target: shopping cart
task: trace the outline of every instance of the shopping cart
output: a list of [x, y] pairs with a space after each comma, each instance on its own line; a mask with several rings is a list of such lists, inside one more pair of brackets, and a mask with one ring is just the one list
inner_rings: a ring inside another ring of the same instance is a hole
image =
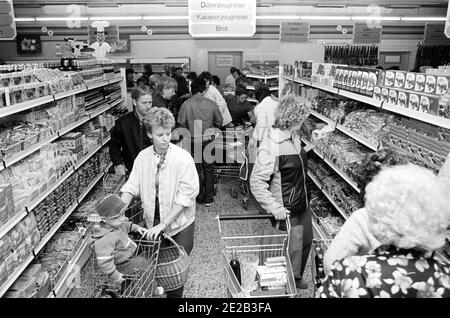
[[[78, 298], [152, 298], [157, 287], [155, 279], [156, 268], [158, 260], [160, 241], [156, 241], [136, 240], [137, 248], [134, 256], [144, 257], [146, 260], [145, 266], [135, 271], [122, 276], [126, 280], [121, 284], [112, 284], [107, 276], [103, 274], [98, 270], [95, 254], [91, 252], [88, 260], [80, 272], [79, 280], [75, 285], [72, 295]], [[117, 268], [120, 269], [120, 264]]]
[[[290, 226], [289, 217], [286, 221], [287, 232], [284, 234], [262, 235], [254, 235], [248, 236], [244, 235], [234, 236], [223, 236], [222, 232], [221, 221], [240, 220], [274, 219], [272, 215], [218, 215], [216, 218], [218, 222], [219, 232], [223, 243], [222, 256], [223, 264], [225, 271], [225, 278], [228, 291], [231, 297], [236, 298], [254, 298], [295, 297], [297, 293], [290, 258], [288, 253]], [[277, 291], [263, 290], [259, 284], [255, 285], [256, 290], [250, 292], [244, 291], [241, 285], [238, 281], [230, 265], [234, 253], [237, 257], [250, 254], [259, 257], [258, 265], [264, 265], [267, 258], [276, 257], [284, 257], [286, 265], [286, 269], [287, 283], [282, 291]], [[271, 244], [265, 244], [262, 239], [270, 239]]]
[[215, 164], [215, 181], [216, 185], [220, 180], [222, 184], [227, 185], [232, 198], [237, 198], [240, 193], [242, 195], [243, 205], [244, 209], [248, 209], [248, 202], [250, 197], [249, 182], [249, 161], [246, 152], [250, 136], [253, 130], [252, 127], [243, 128], [239, 127], [232, 130], [228, 129], [225, 131], [221, 132], [221, 138], [217, 138], [215, 141], [215, 150], [221, 154], [223, 154], [223, 162]]
[[325, 252], [332, 241], [332, 239], [313, 239], [312, 252], [311, 261], [312, 277], [314, 285], [314, 296], [318, 288], [322, 285], [326, 275], [325, 274], [323, 262]]

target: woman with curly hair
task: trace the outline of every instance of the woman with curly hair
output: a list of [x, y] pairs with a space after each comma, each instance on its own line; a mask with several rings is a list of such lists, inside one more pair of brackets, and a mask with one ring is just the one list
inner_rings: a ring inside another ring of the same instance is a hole
[[369, 219], [369, 230], [381, 245], [373, 253], [362, 256], [350, 256], [335, 262], [323, 284], [318, 290], [318, 297], [387, 298], [450, 298], [450, 264], [433, 258], [433, 252], [444, 245], [450, 218], [450, 207], [448, 203], [449, 185], [431, 171], [414, 165], [409, 164], [382, 169], [367, 186], [365, 198]]
[[[140, 152], [136, 158], [128, 180], [121, 190], [122, 194], [121, 199], [128, 205], [134, 196], [140, 196], [144, 212], [144, 220], [148, 229], [144, 235], [149, 239], [154, 240], [163, 231], [181, 246], [183, 246], [189, 256], [194, 244], [195, 199], [199, 192], [199, 181], [194, 161], [190, 153], [170, 142], [175, 120], [170, 111], [166, 108], [152, 107], [143, 120], [148, 136], [153, 140], [153, 145]], [[166, 293], [168, 297], [181, 297], [183, 293], [183, 287]]]
[[[292, 226], [299, 225], [303, 227], [303, 239], [301, 257], [301, 262], [293, 262], [293, 270], [297, 288], [307, 289], [307, 284], [302, 277], [312, 242], [312, 224], [306, 185], [306, 175], [308, 169], [306, 151], [301, 145], [299, 130], [304, 121], [308, 116], [310, 111], [298, 96], [291, 94], [284, 97], [276, 111], [274, 127], [261, 141], [250, 179], [250, 185], [252, 193], [256, 200], [266, 212], [274, 215], [276, 219], [281, 221], [289, 217]], [[292, 259], [301, 252], [289, 250]]]
[[[325, 273], [328, 273], [333, 262], [345, 258], [346, 256], [359, 255], [363, 255], [374, 250], [380, 243], [371, 234], [368, 229], [368, 214], [366, 208], [364, 208], [354, 211], [342, 227], [339, 232], [333, 240], [326, 252], [324, 256], [324, 267]], [[383, 167], [399, 165], [407, 163], [406, 159], [390, 148], [385, 147], [374, 153], [368, 154], [356, 171], [357, 177], [358, 185], [361, 190], [361, 196], [362, 206], [364, 202], [365, 189], [367, 185], [380, 171]]]

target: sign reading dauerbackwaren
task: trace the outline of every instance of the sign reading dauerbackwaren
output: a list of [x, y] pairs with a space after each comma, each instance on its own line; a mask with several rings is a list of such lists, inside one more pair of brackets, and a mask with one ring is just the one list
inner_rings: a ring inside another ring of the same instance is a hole
[[188, 0], [189, 20], [189, 32], [191, 36], [196, 37], [249, 37], [253, 36], [256, 30], [256, 0]]
[[14, 13], [12, 0], [0, 0], [0, 40], [11, 40], [15, 39], [16, 35], [16, 29]]

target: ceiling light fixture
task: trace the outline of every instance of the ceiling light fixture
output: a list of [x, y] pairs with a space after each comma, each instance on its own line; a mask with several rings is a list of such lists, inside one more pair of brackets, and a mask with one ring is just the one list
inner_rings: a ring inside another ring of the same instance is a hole
[[144, 20], [186, 20], [190, 17], [186, 16], [145, 16], [141, 18]]
[[301, 16], [299, 17], [303, 20], [351, 20], [351, 17], [349, 16]]
[[87, 21], [88, 19], [88, 17], [38, 17], [37, 16], [36, 21], [76, 21]]
[[401, 20], [404, 21], [444, 21], [444, 22], [446, 21], [446, 17], [402, 17]]
[[400, 21], [401, 18], [399, 17], [385, 17], [367, 16], [352, 16], [351, 19], [357, 21], [396, 21]]
[[35, 20], [35, 18], [15, 18], [15, 21], [18, 22], [34, 22]]
[[92, 17], [89, 17], [89, 20], [93, 21], [96, 20], [118, 21], [135, 20], [142, 20], [142, 16], [109, 16], [111, 17], [105, 16], [96, 16]]
[[259, 16], [256, 16], [256, 19], [259, 20], [296, 20], [301, 19], [300, 16], [286, 15], [263, 15]]

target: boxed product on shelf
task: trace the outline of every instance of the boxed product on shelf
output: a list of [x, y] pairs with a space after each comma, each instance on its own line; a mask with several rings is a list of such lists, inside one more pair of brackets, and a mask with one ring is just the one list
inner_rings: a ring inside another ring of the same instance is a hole
[[414, 88], [414, 91], [419, 92], [423, 92], [425, 88], [425, 84], [426, 80], [425, 74], [419, 73], [420, 74], [416, 74], [416, 80]]
[[385, 77], [384, 86], [387, 87], [393, 87], [394, 85], [396, 72], [395, 71], [387, 70], [385, 73]]
[[396, 105], [398, 100], [397, 90], [393, 89], [390, 89], [389, 91], [389, 95], [388, 102], [394, 105]]
[[397, 88], [402, 88], [405, 86], [406, 76], [407, 72], [403, 71], [396, 71], [395, 74], [394, 87]]
[[10, 183], [0, 184], [0, 227], [4, 224], [11, 218], [15, 215], [15, 208], [13, 194], [12, 190], [12, 186]]
[[436, 92], [436, 76], [432, 75], [427, 75], [426, 77], [424, 93], [429, 94], [435, 94]]
[[403, 91], [399, 91], [398, 94], [397, 106], [403, 107], [407, 108], [408, 106], [409, 93]]
[[419, 110], [420, 102], [420, 98], [418, 94], [413, 94], [412, 92], [409, 96], [408, 107], [410, 109], [418, 111]]
[[389, 101], [389, 89], [385, 87], [382, 87], [381, 89], [381, 93], [382, 101], [388, 103]]
[[414, 90], [416, 79], [416, 74], [414, 73], [408, 72], [406, 76], [404, 87], [405, 89], [410, 90]]
[[366, 91], [364, 95], [371, 97], [373, 96], [373, 93], [374, 89], [378, 82], [378, 79], [380, 75], [380, 71], [375, 69], [370, 69], [368, 72], [368, 78], [367, 87]]
[[435, 95], [429, 95], [422, 94], [420, 97], [419, 111], [435, 115], [438, 115], [439, 103], [439, 96]]
[[80, 132], [70, 132], [61, 137], [58, 142], [58, 146], [63, 149], [76, 149], [82, 146], [82, 138], [83, 134]]
[[436, 94], [439, 95], [443, 95], [448, 93], [449, 91], [449, 86], [450, 76], [437, 76], [437, 81], [436, 86], [437, 84], [436, 90]]

